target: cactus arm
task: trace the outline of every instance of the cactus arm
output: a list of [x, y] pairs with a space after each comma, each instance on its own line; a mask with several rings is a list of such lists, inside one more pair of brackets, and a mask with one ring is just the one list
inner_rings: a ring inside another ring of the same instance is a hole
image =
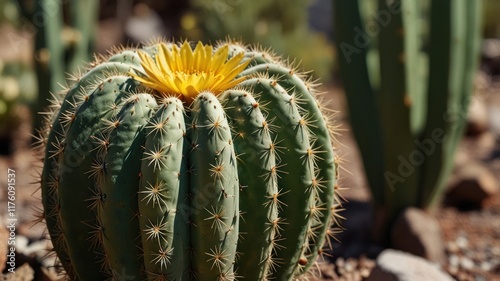
[[[58, 83], [62, 83], [65, 79], [64, 75], [65, 71], [64, 66], [64, 52], [63, 45], [60, 38], [63, 24], [62, 17], [62, 8], [58, 0], [38, 0], [35, 4], [35, 13], [38, 19], [43, 22], [36, 25], [38, 29], [36, 33], [35, 42], [35, 53], [34, 57], [35, 69], [37, 73], [37, 77], [39, 98], [36, 110], [39, 112], [49, 107], [49, 103], [50, 93], [56, 93], [62, 89]], [[41, 125], [42, 121], [40, 117], [35, 117], [35, 126], [38, 127]]]
[[101, 200], [99, 191], [96, 187], [96, 180], [103, 176], [103, 171], [91, 168], [101, 156], [101, 152], [105, 151], [105, 147], [100, 148], [94, 144], [95, 140], [91, 141], [92, 137], [99, 139], [104, 137], [100, 132], [105, 129], [101, 119], [109, 119], [118, 112], [114, 110], [120, 90], [129, 78], [123, 76], [119, 77], [109, 78], [86, 99], [76, 112], [66, 135], [63, 166], [66, 161], [72, 161], [78, 168], [61, 169], [60, 182], [58, 192], [61, 206], [60, 213], [63, 229], [67, 233], [72, 234], [65, 236], [72, 263], [81, 280], [98, 280], [105, 279], [109, 269], [102, 265], [101, 259], [103, 254], [101, 234], [96, 214]]
[[211, 280], [225, 280], [234, 278], [234, 263], [238, 238], [238, 222], [239, 186], [236, 159], [229, 126], [222, 107], [216, 97], [209, 92], [199, 93], [192, 106], [192, 125], [190, 134], [193, 144], [190, 159], [193, 171], [191, 184], [192, 212], [191, 247], [196, 254], [192, 256], [193, 270], [195, 277]]
[[73, 28], [79, 32], [79, 37], [72, 53], [72, 58], [67, 67], [66, 71], [75, 71], [84, 63], [88, 61], [92, 54], [94, 36], [99, 13], [98, 13], [100, 1], [94, 0], [77, 0], [69, 2]]
[[435, 143], [435, 152], [428, 156], [428, 160], [423, 168], [422, 185], [422, 191], [420, 195], [420, 205], [427, 206], [433, 202], [442, 191], [452, 167], [453, 157], [459, 138], [463, 134], [465, 119], [472, 88], [473, 76], [476, 68], [479, 49], [478, 45], [480, 41], [480, 12], [482, 5], [482, 1], [447, 0], [447, 1], [431, 1], [431, 37], [429, 87], [429, 99], [428, 104], [429, 110], [426, 130], [421, 139], [433, 140], [433, 132], [438, 129], [444, 132], [443, 140]]
[[[288, 204], [283, 207], [282, 217], [284, 222], [281, 226], [281, 232], [283, 240], [278, 242], [276, 257], [278, 261], [283, 262], [283, 266], [277, 268], [271, 277], [280, 280], [289, 280], [293, 277], [300, 261], [304, 259], [302, 254], [307, 245], [307, 232], [311, 222], [311, 208], [314, 204], [312, 195], [312, 191], [309, 187], [314, 177], [314, 168], [307, 152], [310, 147], [309, 133], [298, 110], [295, 98], [289, 95], [284, 88], [279, 85], [275, 79], [253, 78], [239, 84], [260, 96], [260, 102], [269, 106], [268, 118], [276, 128], [276, 140], [280, 146], [286, 147], [286, 151], [279, 155], [282, 162], [287, 164], [278, 170], [279, 200]], [[283, 172], [279, 173], [282, 168]]]
[[63, 24], [62, 8], [58, 0], [38, 0], [35, 4], [35, 10], [38, 18], [41, 22], [43, 16], [43, 23], [37, 23], [38, 31], [37, 29], [35, 44], [35, 60], [39, 77], [40, 88], [40, 92], [44, 91], [44, 93], [55, 92], [61, 87], [57, 84], [64, 80], [64, 52], [63, 45], [60, 38]]
[[[418, 167], [409, 167], [414, 170], [404, 174], [399, 174], [402, 158], [408, 157], [415, 149], [410, 128], [410, 110], [411, 98], [409, 94], [409, 85], [405, 73], [410, 70], [412, 65], [408, 65], [407, 57], [413, 55], [411, 47], [405, 45], [405, 33], [410, 37], [417, 35], [411, 25], [407, 27], [410, 21], [403, 22], [403, 15], [415, 13], [416, 7], [412, 0], [404, 0], [399, 2], [403, 12], [392, 15], [392, 19], [387, 26], [380, 31], [379, 50], [381, 65], [380, 64], [381, 79], [380, 90], [378, 96], [378, 102], [382, 124], [382, 131], [384, 135], [385, 171], [384, 175], [403, 178], [399, 180], [386, 178], [386, 190], [385, 195], [386, 201], [391, 208], [390, 215], [395, 215], [406, 206], [416, 206], [417, 190]], [[387, 6], [386, 1], [379, 0], [379, 10], [395, 9]], [[398, 0], [390, 5], [398, 5]], [[389, 220], [395, 219], [389, 216]]]
[[139, 183], [142, 154], [145, 137], [144, 127], [151, 114], [152, 110], [156, 105], [155, 99], [148, 94], [132, 94], [126, 101], [118, 116], [119, 124], [111, 131], [109, 148], [105, 157], [106, 175], [101, 185], [101, 191], [104, 198], [102, 206], [99, 212], [99, 218], [104, 229], [103, 234], [103, 243], [106, 254], [105, 259], [113, 269], [113, 274], [124, 274], [132, 276], [136, 279], [144, 279], [145, 275], [142, 269], [140, 248], [136, 245], [140, 244], [138, 214], [138, 199], [137, 190]]
[[277, 176], [275, 172], [277, 161], [269, 126], [259, 107], [259, 104], [249, 92], [240, 90], [228, 90], [220, 98], [234, 129], [233, 136], [235, 149], [238, 156], [239, 181], [242, 189], [240, 193], [240, 210], [243, 219], [240, 223], [240, 237], [237, 248], [239, 257], [236, 263], [238, 274], [249, 280], [262, 280], [268, 276], [272, 267], [273, 240], [276, 236], [279, 219], [278, 214], [278, 204], [274, 199], [278, 192]]
[[419, 17], [421, 1], [411, 1], [401, 0], [401, 7], [404, 47], [405, 72], [406, 92], [409, 98], [410, 118], [410, 129], [412, 136], [417, 136], [421, 134], [424, 128], [426, 120], [426, 108], [427, 92], [425, 88], [425, 73], [422, 73], [422, 69], [425, 64], [425, 55], [422, 50], [421, 30]]
[[[183, 176], [187, 172], [186, 162], [183, 155], [185, 130], [184, 109], [181, 101], [176, 98], [166, 98], [147, 125], [145, 149], [142, 160], [141, 171], [142, 176], [139, 188], [139, 211], [141, 215], [139, 218], [144, 255], [145, 267], [149, 280], [158, 280], [161, 276], [166, 280], [188, 280], [188, 270], [186, 261], [189, 256], [187, 252], [189, 244], [189, 226], [187, 218], [176, 210], [177, 204], [183, 204], [189, 190], [189, 183]], [[165, 259], [158, 253], [165, 253]], [[160, 158], [156, 158], [158, 154]]]
[[[385, 170], [384, 161], [384, 150], [382, 142], [381, 123], [375, 97], [375, 92], [370, 82], [367, 61], [367, 49], [361, 46], [356, 46], [355, 39], [357, 35], [354, 27], [359, 27], [362, 31], [364, 25], [362, 22], [359, 9], [359, 1], [334, 1], [334, 18], [336, 29], [336, 35], [335, 42], [337, 46], [340, 73], [348, 102], [352, 131], [356, 139], [360, 149], [367, 178], [377, 205], [385, 205], [384, 193], [385, 181], [383, 175]], [[350, 53], [351, 49], [355, 53]]]

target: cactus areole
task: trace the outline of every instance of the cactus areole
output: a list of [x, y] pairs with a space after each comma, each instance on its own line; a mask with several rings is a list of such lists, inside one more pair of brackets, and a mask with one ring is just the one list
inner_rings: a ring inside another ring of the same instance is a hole
[[159, 41], [139, 49], [116, 49], [109, 56], [98, 58], [83, 75], [78, 75], [67, 89], [55, 95], [40, 134], [44, 165], [41, 175], [43, 210], [40, 218], [45, 220], [56, 253], [64, 271], [71, 280], [248, 280], [290, 280], [315, 274], [310, 269], [336, 230], [338, 198], [337, 193], [338, 163], [332, 144], [331, 114], [323, 108], [313, 83], [277, 57], [257, 48], [250, 48], [231, 42], [219, 43], [216, 48], [205, 44], [175, 43]]

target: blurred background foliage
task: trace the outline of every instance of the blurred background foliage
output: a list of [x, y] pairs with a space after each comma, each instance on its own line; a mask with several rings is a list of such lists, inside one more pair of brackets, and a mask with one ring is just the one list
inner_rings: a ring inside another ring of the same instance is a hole
[[[329, 83], [337, 76], [336, 63], [336, 52], [333, 46], [332, 0], [256, 0], [252, 1], [234, 0], [199, 0], [177, 1], [129, 0], [101, 0], [94, 17], [98, 21], [87, 25], [96, 27], [93, 51], [103, 54], [114, 45], [136, 45], [158, 37], [206, 41], [215, 43], [228, 37], [250, 44], [257, 44], [265, 48], [270, 47], [285, 58], [295, 58], [301, 69], [313, 71], [312, 75], [323, 83]], [[36, 61], [33, 56], [38, 48], [35, 43], [37, 36], [45, 27], [46, 15], [36, 12], [36, 0], [0, 0], [0, 35], [3, 39], [0, 44], [0, 63], [6, 71], [16, 65], [17, 72], [0, 72], [1, 76], [13, 77], [20, 86], [18, 95], [0, 95], [0, 107], [6, 108], [4, 112], [15, 112], [9, 108], [15, 104], [29, 104], [34, 111], [38, 111], [37, 86], [33, 89], [24, 85], [28, 83], [25, 77], [35, 77]], [[84, 7], [88, 1], [70, 0], [52, 0], [63, 6], [62, 32], [49, 32], [50, 35], [59, 34], [63, 45], [69, 33], [72, 44], [78, 44], [79, 38], [85, 37], [81, 30], [82, 26], [72, 25], [68, 6], [78, 3]], [[498, 18], [500, 11], [500, 0], [486, 0], [484, 33], [486, 38], [500, 37], [500, 22]], [[85, 61], [76, 59], [76, 64], [85, 65]], [[14, 96], [19, 97], [13, 102], [7, 100]], [[373, 16], [366, 13], [366, 17]]]
[[[315, 31], [311, 29], [310, 18], [316, 16], [328, 18], [328, 14], [313, 14], [308, 12], [314, 2], [301, 0], [280, 0], [270, 1], [262, 0], [254, 1], [232, 0], [224, 1], [220, 0], [210, 1], [196, 0], [192, 2], [192, 9], [185, 13], [181, 20], [181, 27], [184, 34], [189, 38], [207, 41], [223, 39], [228, 36], [232, 38], [240, 39], [244, 42], [253, 44], [257, 43], [265, 47], [272, 47], [279, 54], [287, 54], [283, 57], [298, 58], [304, 70], [314, 70], [314, 77], [321, 77], [323, 82], [328, 81], [333, 64], [334, 50], [325, 33]], [[327, 6], [326, 9], [331, 10], [325, 1], [316, 1]]]
[[500, 12], [500, 0], [485, 0], [484, 13], [484, 20], [485, 18], [484, 27], [484, 38], [500, 38], [500, 22], [499, 18]]

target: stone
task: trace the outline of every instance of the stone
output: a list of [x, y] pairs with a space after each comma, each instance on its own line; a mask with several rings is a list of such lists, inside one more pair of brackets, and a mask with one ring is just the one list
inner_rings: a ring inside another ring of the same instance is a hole
[[493, 38], [485, 39], [482, 44], [481, 53], [481, 54], [484, 58], [495, 59], [500, 59], [500, 40], [498, 39]]
[[445, 250], [442, 232], [439, 224], [435, 218], [422, 210], [417, 208], [410, 207], [403, 211], [396, 221], [391, 231], [391, 240], [392, 246], [396, 249], [413, 254], [438, 263], [444, 261], [445, 257]]
[[377, 265], [365, 281], [420, 281], [424, 280], [443, 281], [453, 281], [452, 277], [440, 269], [435, 265], [424, 259], [407, 253], [391, 249], [387, 249], [380, 254], [376, 260]]
[[470, 156], [464, 148], [460, 147], [458, 147], [454, 157], [454, 171], [456, 171], [460, 169], [462, 167], [467, 165], [471, 161], [471, 157]]
[[490, 170], [481, 164], [474, 162], [460, 168], [456, 173], [451, 183], [446, 196], [446, 200], [448, 204], [464, 209], [479, 209], [488, 205], [489, 200], [496, 194], [499, 192], [499, 185], [497, 180]]
[[17, 268], [16, 267], [15, 273], [8, 273], [4, 275], [2, 280], [9, 281], [30, 281], [34, 280], [34, 273], [35, 273], [28, 263], [24, 263], [23, 265]]
[[457, 237], [455, 241], [456, 246], [461, 250], [465, 250], [469, 246], [469, 242], [467, 238], [465, 236], [461, 235]]
[[485, 132], [489, 129], [489, 120], [488, 111], [487, 107], [485, 103], [482, 99], [476, 98], [471, 101], [469, 108], [467, 119], [467, 127], [466, 131], [467, 135], [472, 136], [478, 136]]
[[500, 134], [500, 106], [496, 105], [490, 105], [489, 110], [490, 129], [494, 135], [499, 136]]
[[466, 270], [470, 270], [474, 268], [474, 263], [470, 258], [466, 257], [461, 257], [460, 260], [460, 267]]

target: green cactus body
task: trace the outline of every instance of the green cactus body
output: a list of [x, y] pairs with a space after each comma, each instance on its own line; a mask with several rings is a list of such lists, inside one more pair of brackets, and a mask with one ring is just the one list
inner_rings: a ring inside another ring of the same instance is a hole
[[145, 137], [144, 127], [156, 105], [155, 99], [150, 94], [139, 94], [128, 97], [118, 116], [116, 126], [111, 133], [109, 148], [104, 160], [106, 166], [105, 177], [102, 182], [101, 189], [103, 199], [102, 208], [99, 212], [99, 216], [103, 229], [103, 245], [110, 267], [119, 274], [124, 274], [143, 279], [144, 272], [141, 272], [143, 262], [140, 258], [142, 250], [135, 245], [140, 241], [138, 235], [140, 230], [138, 222], [139, 213], [138, 208], [138, 190]]
[[145, 263], [145, 269], [151, 279], [160, 276], [169, 277], [176, 280], [187, 280], [187, 272], [184, 267], [190, 255], [185, 251], [189, 246], [189, 226], [185, 221], [188, 217], [178, 211], [184, 209], [176, 207], [180, 204], [188, 204], [187, 198], [189, 191], [189, 182], [187, 162], [184, 158], [186, 142], [184, 137], [186, 133], [183, 104], [178, 98], [167, 98], [160, 106], [148, 124], [144, 155], [141, 168], [142, 177], [139, 189], [139, 200], [140, 224]]
[[[242, 83], [243, 87], [248, 86], [254, 93], [261, 93], [260, 99], [264, 104], [268, 103], [270, 108], [268, 117], [274, 120], [272, 124], [276, 126], [276, 137], [282, 141], [277, 145], [288, 148], [286, 152], [279, 156], [281, 161], [287, 164], [287, 168], [296, 172], [281, 175], [278, 179], [278, 187], [282, 189], [279, 200], [285, 202], [287, 212], [283, 212], [281, 218], [285, 223], [281, 224], [282, 232], [287, 234], [287, 238], [277, 243], [281, 246], [276, 248], [277, 256], [286, 266], [279, 266], [272, 276], [284, 280], [288, 280], [293, 276], [301, 258], [307, 239], [307, 232], [312, 222], [310, 214], [310, 210], [313, 205], [312, 190], [307, 188], [311, 184], [313, 177], [313, 164], [307, 156], [310, 143], [309, 134], [306, 127], [301, 121], [303, 120], [299, 113], [294, 97], [290, 96], [284, 88], [271, 79], [253, 78]], [[304, 188], [297, 188], [297, 183], [301, 186]]]
[[221, 98], [231, 119], [236, 136], [234, 140], [235, 149], [238, 153], [239, 182], [241, 189], [240, 212], [244, 219], [240, 221], [239, 233], [241, 238], [238, 242], [237, 249], [239, 256], [236, 265], [239, 274], [250, 280], [260, 280], [266, 277], [272, 264], [272, 257], [275, 240], [278, 234], [280, 220], [278, 216], [280, 206], [278, 186], [277, 165], [277, 148], [271, 137], [271, 130], [260, 108], [259, 104], [250, 92], [242, 90], [231, 90], [225, 92]]
[[[42, 201], [44, 208], [44, 215], [51, 238], [59, 242], [54, 244], [54, 248], [62, 264], [71, 279], [77, 278], [73, 266], [70, 261], [66, 239], [64, 235], [60, 212], [61, 212], [61, 200], [59, 194], [59, 186], [62, 180], [61, 175], [69, 170], [77, 169], [81, 161], [75, 161], [82, 156], [80, 150], [76, 156], [77, 159], [71, 159], [72, 155], [65, 154], [65, 147], [67, 132], [70, 126], [76, 118], [76, 111], [87, 98], [98, 89], [99, 83], [95, 84], [97, 79], [107, 76], [111, 76], [111, 73], [127, 73], [131, 68], [125, 64], [113, 63], [103, 63], [90, 71], [78, 80], [78, 83], [66, 92], [64, 100], [60, 103], [58, 97], [54, 98], [50, 108], [48, 108], [49, 113], [45, 117], [45, 125], [40, 130], [45, 143], [45, 161], [41, 176], [42, 192]], [[83, 192], [88, 191], [92, 186], [82, 187]], [[83, 199], [79, 200], [90, 200], [91, 197]], [[83, 172], [79, 170], [80, 175]], [[82, 171], [85, 173], [90, 171]]]
[[[38, 112], [49, 106], [48, 101], [52, 94], [64, 89], [61, 85], [65, 85], [65, 74], [77, 71], [83, 63], [91, 59], [96, 24], [98, 15], [99, 1], [94, 0], [86, 1], [72, 1], [65, 3], [55, 0], [38, 0], [33, 2], [33, 7], [25, 3], [18, 3], [26, 17], [33, 20], [33, 25], [37, 27], [35, 39], [35, 49], [34, 62], [38, 79]], [[35, 118], [35, 126], [42, 126], [41, 118]]]
[[[375, 229], [375, 239], [387, 244], [389, 236], [389, 226], [403, 209], [410, 206], [428, 208], [439, 198], [451, 169], [454, 151], [463, 132], [467, 108], [472, 91], [473, 75], [477, 68], [480, 34], [481, 9], [482, 1], [451, 0], [437, 1], [420, 1], [404, 0], [390, 1], [378, 0], [378, 10], [371, 6], [375, 1], [334, 1], [336, 32], [341, 76], [344, 83], [354, 132], [360, 148], [367, 176], [377, 208], [376, 223], [381, 229]], [[381, 24], [379, 32], [363, 29], [370, 25], [365, 14], [376, 14], [377, 18], [369, 22]]]
[[232, 44], [222, 44], [216, 49], [199, 43], [194, 50], [187, 44], [160, 43], [140, 50], [123, 50], [100, 62], [66, 91], [61, 102], [56, 99], [41, 131], [45, 142], [45, 158], [41, 181], [44, 216], [57, 254], [70, 279], [97, 280], [128, 278], [132, 280], [233, 280], [240, 275], [248, 280], [292, 280], [307, 272], [320, 253], [326, 238], [333, 232], [329, 229], [337, 215], [334, 206], [340, 202], [335, 196], [338, 165], [334, 153], [328, 114], [324, 114], [311, 83], [269, 54]]
[[[60, 218], [63, 232], [76, 233], [80, 235], [65, 236], [71, 258], [74, 262], [75, 271], [79, 272], [79, 279], [102, 279], [102, 272], [93, 270], [100, 265], [99, 261], [103, 253], [102, 244], [99, 239], [97, 230], [99, 223], [96, 216], [101, 198], [99, 190], [96, 186], [96, 181], [101, 175], [99, 161], [102, 150], [106, 150], [106, 144], [101, 142], [106, 142], [106, 138], [99, 132], [105, 129], [100, 119], [107, 119], [117, 114], [112, 106], [120, 99], [120, 88], [130, 78], [122, 76], [110, 78], [92, 93], [86, 102], [81, 105], [75, 113], [72, 125], [66, 133], [64, 153], [63, 159], [78, 162], [79, 169], [73, 168], [62, 169], [59, 174], [60, 179], [58, 189], [58, 194], [61, 211]], [[74, 189], [75, 181], [84, 188]], [[88, 173], [81, 173], [81, 169], [90, 171], [91, 177]], [[88, 233], [96, 234], [89, 239]], [[96, 141], [90, 142], [85, 141], [92, 138]], [[87, 266], [82, 269], [78, 266]], [[93, 144], [97, 141], [97, 147]]]
[[211, 280], [225, 280], [234, 278], [234, 262], [238, 238], [239, 208], [239, 188], [236, 158], [230, 130], [223, 108], [215, 96], [210, 93], [202, 93], [193, 102], [191, 132], [192, 149], [190, 157], [193, 175], [190, 187], [192, 212], [191, 235], [191, 243], [190, 248], [194, 253], [192, 257], [194, 276]]

